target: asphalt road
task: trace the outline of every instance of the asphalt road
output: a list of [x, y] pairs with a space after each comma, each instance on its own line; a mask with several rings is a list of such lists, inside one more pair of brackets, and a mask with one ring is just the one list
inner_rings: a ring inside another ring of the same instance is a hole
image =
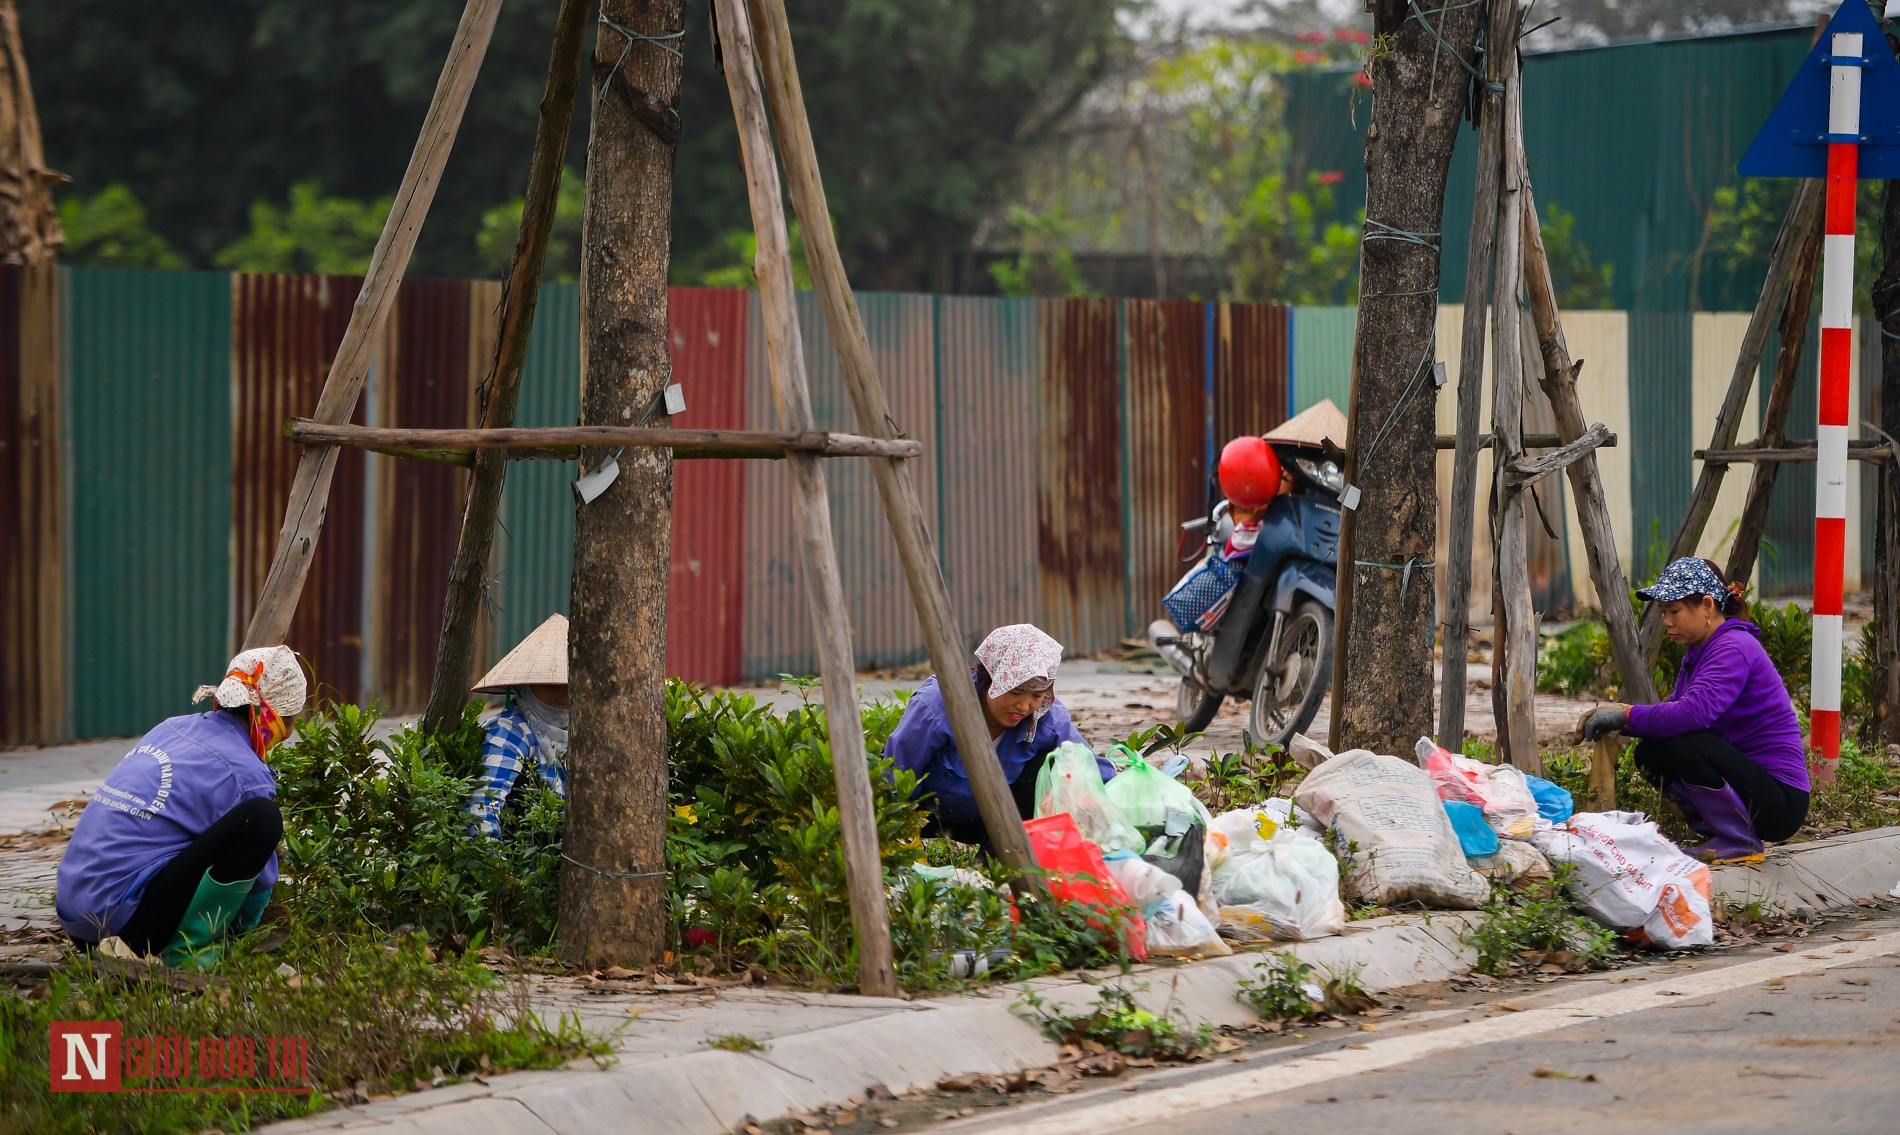
[[1409, 1014], [1380, 1022], [1377, 1033], [1339, 1033], [1300, 1048], [1256, 1052], [1238, 1061], [1171, 1073], [934, 1126], [945, 1135], [1008, 1132], [1024, 1135], [1257, 1135], [1261, 1133], [1467, 1135], [1562, 1133], [1900, 1133], [1900, 919], [1888, 917], [1835, 926], [1782, 952], [1767, 946], [1702, 955], [1673, 965], [1524, 990], [1489, 1004]]

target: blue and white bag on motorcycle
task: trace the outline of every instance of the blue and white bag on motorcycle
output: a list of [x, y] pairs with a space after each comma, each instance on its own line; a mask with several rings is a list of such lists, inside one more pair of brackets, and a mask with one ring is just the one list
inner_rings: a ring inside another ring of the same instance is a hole
[[1184, 633], [1212, 631], [1227, 610], [1247, 562], [1246, 555], [1230, 561], [1217, 552], [1211, 552], [1204, 560], [1181, 578], [1162, 600], [1162, 605], [1177, 629]]

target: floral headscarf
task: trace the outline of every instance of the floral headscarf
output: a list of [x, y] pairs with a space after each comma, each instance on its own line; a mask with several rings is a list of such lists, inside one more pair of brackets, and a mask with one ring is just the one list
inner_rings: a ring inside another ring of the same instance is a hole
[[250, 738], [253, 751], [262, 759], [268, 750], [289, 735], [287, 719], [302, 711], [307, 697], [307, 681], [295, 653], [284, 645], [243, 650], [229, 662], [225, 677], [216, 685], [200, 686], [194, 694], [194, 703], [211, 697], [220, 707], [231, 709], [250, 706]]
[[[1052, 682], [1062, 657], [1063, 648], [1059, 642], [1031, 624], [1016, 624], [994, 629], [983, 641], [976, 651], [976, 658], [992, 678], [988, 698], [997, 699], [1029, 683], [1040, 681]], [[1051, 689], [1044, 696], [1034, 716], [1039, 719], [1054, 701]]]

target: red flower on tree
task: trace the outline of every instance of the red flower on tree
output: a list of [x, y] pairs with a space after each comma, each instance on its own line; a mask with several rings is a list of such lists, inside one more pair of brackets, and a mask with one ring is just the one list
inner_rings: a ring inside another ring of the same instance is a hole
[[1371, 38], [1369, 33], [1362, 31], [1357, 31], [1352, 34], [1352, 42], [1363, 45], [1369, 43]]
[[1368, 88], [1373, 87], [1373, 80], [1371, 76], [1368, 72], [1362, 71], [1355, 75], [1353, 81], [1355, 85]]
[[1296, 51], [1293, 55], [1294, 62], [1298, 64], [1316, 64], [1322, 61], [1323, 57], [1320, 53], [1311, 51]]
[[1344, 175], [1341, 171], [1334, 170], [1321, 172], [1317, 176], [1318, 185], [1329, 187], [1341, 183], [1344, 179]]
[[1296, 38], [1301, 42], [1315, 44], [1322, 44], [1326, 42], [1327, 36], [1322, 32], [1315, 31], [1311, 32], [1300, 33]]

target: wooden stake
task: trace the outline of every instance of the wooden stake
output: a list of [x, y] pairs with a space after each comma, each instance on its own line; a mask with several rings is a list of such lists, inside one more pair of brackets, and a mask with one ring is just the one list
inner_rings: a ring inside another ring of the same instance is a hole
[[[561, 0], [518, 236], [502, 299], [501, 325], [489, 373], [484, 381], [479, 424], [486, 429], [512, 425], [563, 170], [582, 51], [591, 5], [587, 0]], [[474, 469], [446, 595], [429, 700], [422, 719], [425, 733], [439, 733], [454, 726], [468, 701], [474, 644], [507, 467], [506, 455], [488, 450], [471, 456]]]
[[1596, 811], [1609, 811], [1617, 809], [1616, 768], [1626, 742], [1621, 734], [1612, 733], [1595, 741], [1587, 783], [1593, 798], [1590, 807]]
[[1523, 495], [1506, 486], [1506, 468], [1523, 458], [1522, 429], [1524, 383], [1520, 307], [1523, 169], [1516, 156], [1521, 152], [1521, 90], [1514, 36], [1503, 64], [1504, 166], [1499, 190], [1496, 287], [1493, 299], [1494, 331], [1494, 481], [1498, 518], [1495, 560], [1501, 622], [1494, 631], [1496, 658], [1493, 678], [1502, 694], [1505, 716], [1498, 721], [1498, 739], [1503, 758], [1528, 773], [1543, 772], [1535, 731], [1535, 669], [1538, 649], [1537, 620], [1532, 606], [1528, 561], [1528, 523]]
[[[468, 0], [408, 166], [373, 254], [346, 331], [327, 377], [313, 418], [332, 425], [347, 422], [357, 404], [374, 349], [396, 300], [398, 290], [451, 149], [501, 7], [501, 0]], [[299, 460], [276, 553], [243, 639], [246, 648], [277, 644], [286, 636], [312, 562], [323, 525], [329, 487], [335, 473], [336, 448], [308, 448]]]
[[[1758, 445], [1767, 449], [1779, 449], [1786, 444], [1786, 428], [1795, 388], [1800, 357], [1807, 341], [1809, 320], [1823, 241], [1821, 219], [1817, 213], [1814, 225], [1798, 242], [1787, 299], [1779, 321], [1780, 341]], [[1753, 574], [1779, 469], [1779, 463], [1757, 460], [1751, 476], [1749, 491], [1725, 569], [1730, 580], [1745, 583]], [[1707, 450], [1699, 455], [1706, 464], [1711, 463]]]
[[[1015, 870], [1025, 885], [1035, 886], [1033, 855], [973, 688], [966, 678], [970, 661], [910, 470], [896, 461], [873, 460], [872, 467], [944, 701], [952, 732], [996, 856]], [[796, 65], [783, 0], [749, 0], [758, 33], [759, 50], [794, 207], [799, 217], [809, 263], [861, 431], [875, 437], [894, 438], [897, 432], [874, 368], [868, 339], [838, 251]]]
[[[1771, 321], [1791, 283], [1800, 247], [1820, 227], [1823, 189], [1821, 180], [1809, 179], [1801, 183], [1776, 238], [1764, 282], [1745, 333], [1731, 382], [1717, 416], [1708, 450], [1734, 449], [1749, 392], [1758, 379], [1757, 373]], [[1705, 463], [1699, 474], [1688, 509], [1669, 548], [1665, 562], [1694, 554], [1713, 510], [1727, 465]], [[1641, 619], [1641, 645], [1645, 662], [1652, 664], [1660, 648], [1662, 628], [1658, 607], [1651, 605]]]
[[[855, 684], [854, 653], [827, 502], [823, 466], [815, 456], [801, 453], [790, 457], [801, 569], [818, 647], [847, 878], [857, 942], [859, 991], [870, 996], [897, 997], [882, 868]], [[780, 184], [756, 66], [751, 22], [743, 0], [715, 0], [727, 85], [737, 120], [757, 245], [755, 268], [764, 316], [768, 362], [782, 426], [806, 432], [814, 428], [805, 372]]]
[[[1656, 695], [1649, 659], [1641, 649], [1635, 613], [1630, 603], [1628, 582], [1620, 560], [1600, 470], [1593, 452], [1567, 466], [1592, 581], [1610, 638], [1612, 657], [1621, 676], [1625, 698], [1632, 703], [1654, 703]], [[1520, 151], [1515, 157], [1522, 178], [1526, 290], [1543, 363], [1538, 380], [1556, 416], [1559, 439], [1572, 444], [1587, 433], [1582, 405], [1576, 390], [1576, 376], [1582, 361], [1572, 361], [1564, 336], [1525, 155]]]
[[[1443, 612], [1441, 678], [1438, 739], [1441, 746], [1460, 752], [1464, 741], [1469, 612], [1476, 510], [1476, 494], [1485, 338], [1485, 321], [1490, 290], [1502, 154], [1501, 96], [1479, 87], [1483, 101], [1477, 173], [1467, 258], [1458, 384], [1445, 608]], [[1487, 43], [1498, 44], [1515, 42], [1516, 0], [1491, 0], [1487, 12]], [[1487, 79], [1502, 82], [1502, 66], [1509, 52], [1487, 52]]]

